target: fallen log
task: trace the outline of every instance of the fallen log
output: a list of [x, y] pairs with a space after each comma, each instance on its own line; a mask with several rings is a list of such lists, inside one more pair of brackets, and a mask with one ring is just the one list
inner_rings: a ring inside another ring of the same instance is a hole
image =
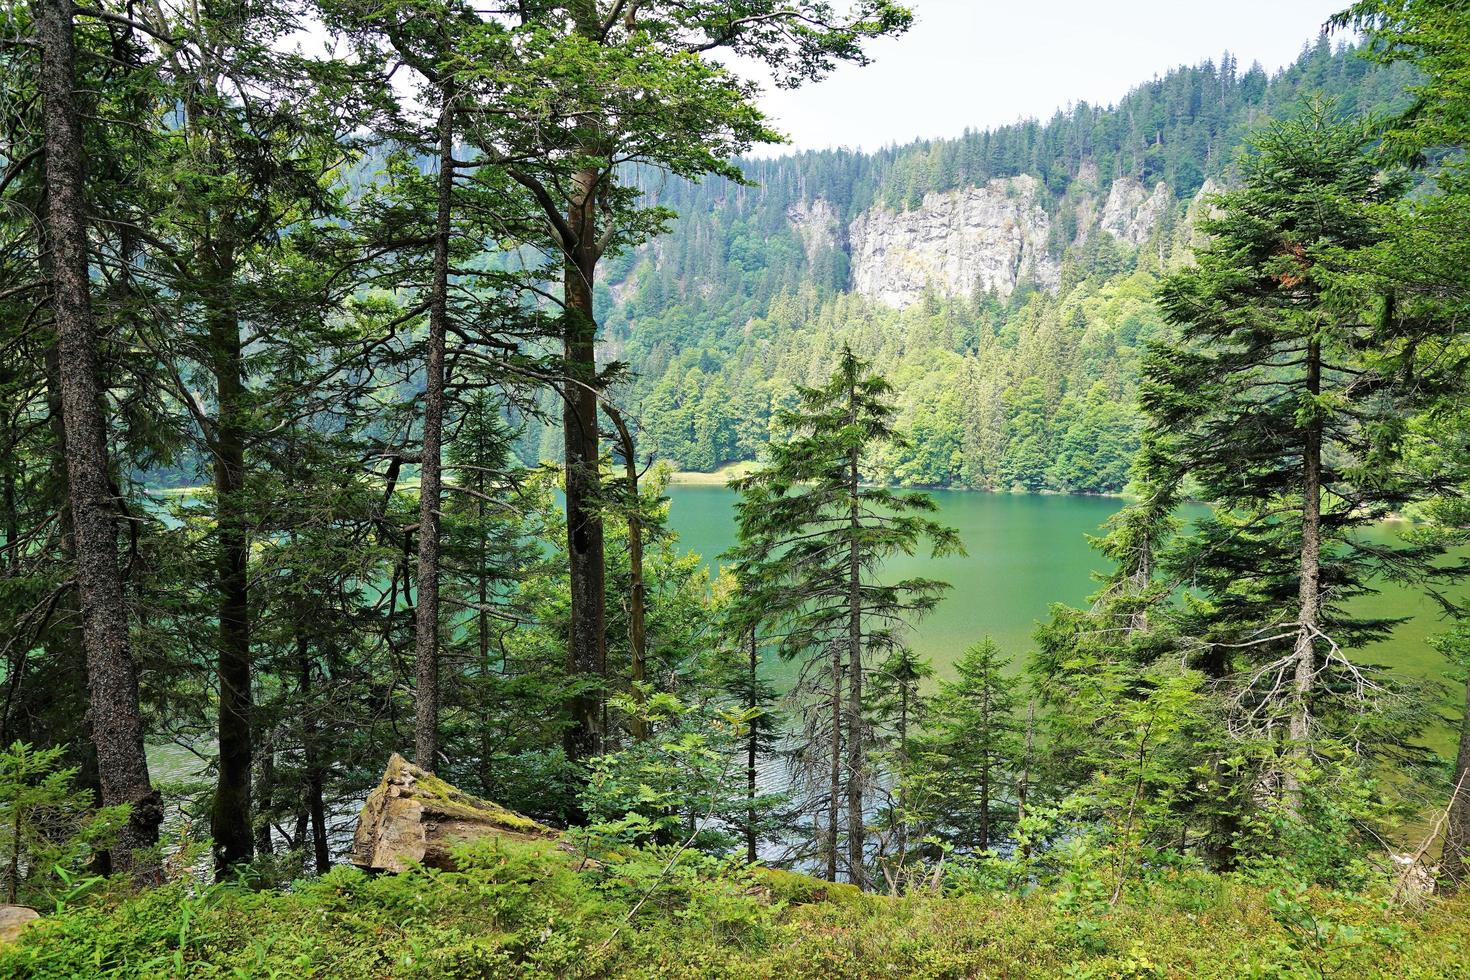
[[400, 873], [413, 864], [453, 871], [452, 849], [458, 844], [492, 835], [525, 841], [547, 840], [569, 849], [560, 832], [501, 806], [463, 792], [394, 753], [378, 786], [370, 793], [359, 816], [351, 853], [352, 863], [367, 870]]

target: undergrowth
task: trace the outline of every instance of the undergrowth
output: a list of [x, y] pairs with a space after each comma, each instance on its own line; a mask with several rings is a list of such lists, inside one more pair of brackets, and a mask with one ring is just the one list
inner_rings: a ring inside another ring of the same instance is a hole
[[830, 888], [803, 876], [746, 869], [715, 858], [649, 850], [581, 869], [549, 846], [491, 840], [464, 847], [457, 872], [417, 869], [398, 876], [370, 876], [349, 866], [277, 888], [247, 881], [209, 886], [188, 878], [133, 894], [97, 892], [48, 916], [0, 954], [0, 976], [20, 978], [133, 977], [327, 977], [430, 978], [611, 976], [628, 977], [1210, 977], [1463, 977], [1470, 962], [1470, 901], [1437, 899], [1415, 908], [1394, 908], [1384, 897], [1295, 886], [1268, 887], [1247, 880], [1181, 870], [1139, 881], [1114, 905], [1072, 887], [1007, 894], [967, 887], [958, 879], [940, 896], [925, 888], [899, 899]]

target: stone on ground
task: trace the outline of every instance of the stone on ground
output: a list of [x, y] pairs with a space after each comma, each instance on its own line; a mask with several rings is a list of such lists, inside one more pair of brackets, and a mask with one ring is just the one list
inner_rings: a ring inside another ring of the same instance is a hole
[[370, 793], [359, 816], [351, 854], [352, 863], [369, 870], [399, 873], [414, 864], [453, 871], [452, 849], [460, 843], [490, 836], [505, 837], [525, 841], [537, 840], [560, 841], [560, 832], [494, 803], [466, 794], [394, 753], [380, 784]]

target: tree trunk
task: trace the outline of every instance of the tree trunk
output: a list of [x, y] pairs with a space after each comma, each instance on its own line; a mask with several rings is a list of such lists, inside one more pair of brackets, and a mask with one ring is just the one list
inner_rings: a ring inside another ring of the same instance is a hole
[[[605, 567], [597, 413], [598, 409], [595, 345], [596, 330], [594, 292], [597, 256], [596, 252], [595, 191], [600, 172], [593, 168], [576, 172], [569, 204], [568, 223], [576, 233], [576, 240], [570, 243], [564, 269], [564, 361], [569, 381], [564, 399], [565, 485], [570, 587], [569, 673], [603, 680], [605, 673]], [[573, 695], [568, 705], [573, 724], [566, 734], [565, 746], [569, 759], [582, 760], [601, 751], [601, 690], [586, 690]]]
[[[483, 468], [477, 468], [475, 477], [477, 494], [476, 509], [480, 533], [477, 578], [477, 596], [478, 670], [483, 690], [479, 698], [479, 737], [478, 770], [481, 791], [490, 795], [494, 770], [490, 698], [483, 692], [488, 692], [491, 667], [489, 602], [490, 598], [489, 580], [490, 576], [489, 561], [490, 538], [486, 525], [486, 505], [487, 485]], [[488, 458], [488, 447], [482, 443], [479, 447], [478, 461], [482, 462]]]
[[[627, 489], [626, 516], [628, 536], [630, 581], [629, 612], [629, 632], [631, 663], [631, 677], [635, 702], [641, 706], [645, 702], [642, 686], [646, 678], [646, 593], [643, 570], [643, 542], [638, 472], [634, 442], [621, 413], [611, 405], [604, 404], [603, 408], [615, 427], [624, 458]], [[649, 735], [646, 720], [641, 713], [633, 718], [631, 728], [635, 740], [644, 741]]]
[[[298, 653], [299, 689], [302, 717], [302, 741], [305, 770], [305, 802], [311, 830], [315, 868], [318, 873], [325, 873], [331, 866], [328, 844], [323, 796], [323, 775], [320, 767], [317, 740], [316, 706], [312, 694], [311, 664], [308, 644], [304, 632], [298, 632]], [[298, 631], [304, 627], [304, 620], [298, 623]]]
[[[1295, 642], [1292, 699], [1289, 732], [1293, 765], [1301, 765], [1307, 754], [1311, 726], [1310, 701], [1316, 669], [1315, 652], [1320, 604], [1320, 535], [1322, 424], [1314, 418], [1306, 427], [1303, 454], [1303, 488], [1302, 492], [1298, 630]], [[1321, 393], [1321, 355], [1319, 341], [1311, 340], [1306, 355], [1306, 388], [1313, 397]], [[1290, 814], [1299, 815], [1301, 811], [1301, 787], [1298, 774], [1289, 767], [1283, 780], [1285, 807]]]
[[[864, 743], [862, 732], [863, 663], [862, 652], [862, 606], [860, 544], [861, 518], [858, 496], [859, 488], [859, 452], [854, 448], [849, 452], [848, 467], [849, 521], [848, 614], [848, 695], [846, 717], [847, 735], [847, 837], [849, 880], [859, 888], [866, 888], [864, 862], [865, 844], [863, 799]], [[850, 402], [850, 424], [856, 421], [855, 406]]]
[[435, 249], [433, 260], [425, 375], [418, 542], [417, 599], [415, 606], [415, 760], [422, 769], [434, 771], [439, 753], [439, 658], [438, 653], [440, 540], [439, 523], [442, 485], [441, 447], [445, 401], [445, 355], [447, 319], [450, 228], [453, 187], [453, 137], [452, 92], [446, 87], [442, 94]]
[[[47, 659], [59, 676], [50, 686], [51, 696], [68, 704], [79, 723], [75, 731], [71, 754], [80, 769], [78, 783], [90, 789], [99, 805], [103, 799], [101, 777], [91, 714], [87, 709], [89, 698], [87, 648], [81, 623], [80, 602], [75, 590], [68, 590], [58, 598], [55, 618], [62, 626], [46, 636]], [[70, 499], [64, 412], [62, 401], [62, 372], [58, 349], [53, 345], [46, 351], [45, 362], [49, 425], [55, 441], [55, 454], [48, 464], [60, 493], [58, 504], [59, 557], [64, 567], [74, 567], [76, 562], [76, 540]], [[90, 867], [96, 874], [111, 874], [111, 856], [106, 852], [98, 852]], [[50, 271], [47, 257], [43, 253], [43, 265], [49, 278]], [[16, 672], [12, 685], [20, 683], [20, 671]]]
[[985, 746], [980, 769], [980, 783], [979, 792], [980, 844], [983, 851], [989, 851], [990, 835], [991, 790], [990, 782], [991, 758], [990, 752], [996, 736], [991, 724], [990, 699], [987, 675], [987, 685], [981, 692], [981, 727]]
[[907, 681], [901, 681], [900, 694], [900, 708], [897, 735], [898, 741], [899, 778], [896, 790], [896, 799], [899, 818], [896, 830], [898, 859], [900, 869], [906, 863], [907, 845], [907, 823], [903, 777], [908, 773], [907, 740], [910, 691], [910, 687]]
[[16, 474], [18, 454], [8, 453], [3, 465], [3, 496], [3, 500], [0, 504], [4, 508], [5, 563], [13, 574], [18, 568], [20, 563], [20, 550], [17, 543], [19, 538], [19, 516], [17, 511], [16, 488]]
[[248, 566], [249, 546], [243, 497], [245, 488], [245, 413], [240, 332], [229, 294], [236, 274], [230, 244], [217, 241], [210, 283], [209, 345], [217, 392], [217, 418], [213, 439], [217, 550], [216, 560], [218, 633], [217, 673], [219, 692], [217, 731], [219, 757], [217, 786], [210, 814], [216, 874], [222, 876], [231, 865], [248, 861], [253, 857], [251, 780], [252, 770], [252, 670], [250, 642]]
[[254, 845], [256, 853], [263, 855], [274, 853], [271, 818], [274, 807], [276, 785], [274, 763], [275, 732], [268, 729], [260, 740], [260, 751], [257, 755], [257, 775], [254, 793], [257, 804], [257, 818], [253, 823]]
[[837, 642], [830, 642], [831, 662], [831, 733], [827, 836], [826, 845], [826, 879], [833, 882], [837, 882], [840, 799], [842, 791], [842, 753], [843, 707], [842, 681], [843, 673], [843, 649]]
[[1470, 678], [1467, 677], [1464, 712], [1462, 719], [1454, 777], [1455, 794], [1449, 804], [1440, 871], [1441, 888], [1449, 892], [1464, 886], [1467, 869], [1470, 865]]
[[[747, 821], [745, 830], [747, 861], [753, 864], [757, 859], [756, 809], [755, 804], [757, 793], [757, 760], [759, 733], [756, 720], [752, 719], [747, 733], [746, 762]], [[753, 712], [758, 708], [758, 649], [756, 631], [753, 626], [749, 632], [748, 667], [748, 695], [746, 707]]]
[[1035, 699], [1028, 701], [1026, 726], [1022, 762], [1017, 778], [1017, 826], [1018, 830], [1026, 815], [1026, 807], [1029, 784], [1029, 770], [1033, 747], [1035, 712]]
[[104, 805], [131, 804], [129, 820], [120, 833], [113, 865], [117, 870], [134, 870], [134, 850], [155, 846], [162, 817], [161, 798], [151, 785], [144, 745], [136, 672], [131, 654], [123, 586], [117, 562], [114, 502], [109, 486], [102, 384], [90, 293], [80, 114], [73, 97], [75, 86], [72, 9], [70, 0], [35, 0], [36, 38], [41, 51], [40, 87], [43, 104], [45, 153], [48, 189], [47, 222], [53, 274], [52, 306], [60, 359], [63, 414], [67, 446], [67, 473], [75, 538], [76, 574], [86, 651], [92, 733], [97, 748]]

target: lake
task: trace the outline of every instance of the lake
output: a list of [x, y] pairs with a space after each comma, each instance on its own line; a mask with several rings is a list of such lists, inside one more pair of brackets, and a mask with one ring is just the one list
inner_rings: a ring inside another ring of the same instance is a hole
[[[965, 648], [988, 633], [1019, 664], [1032, 645], [1030, 637], [1038, 621], [1046, 619], [1051, 603], [1080, 604], [1097, 588], [1092, 576], [1107, 566], [1086, 540], [1125, 502], [1116, 498], [1076, 495], [1041, 495], [934, 490], [940, 520], [957, 529], [968, 554], [931, 560], [926, 553], [891, 560], [887, 571], [894, 576], [923, 575], [950, 582], [952, 589], [932, 614], [914, 627], [910, 646], [933, 662], [939, 675], [944, 677]], [[1445, 628], [1432, 601], [1420, 593], [1390, 585], [1380, 594], [1360, 601], [1359, 609], [1373, 615], [1413, 617], [1388, 641], [1360, 652], [1358, 657], [1415, 675], [1442, 678], [1447, 673], [1444, 659], [1428, 645], [1428, 638]], [[674, 484], [669, 489], [671, 526], [679, 533], [682, 546], [711, 562], [734, 543], [733, 492], [720, 486]], [[1384, 524], [1373, 533], [1386, 539], [1397, 537], [1399, 524]]]

